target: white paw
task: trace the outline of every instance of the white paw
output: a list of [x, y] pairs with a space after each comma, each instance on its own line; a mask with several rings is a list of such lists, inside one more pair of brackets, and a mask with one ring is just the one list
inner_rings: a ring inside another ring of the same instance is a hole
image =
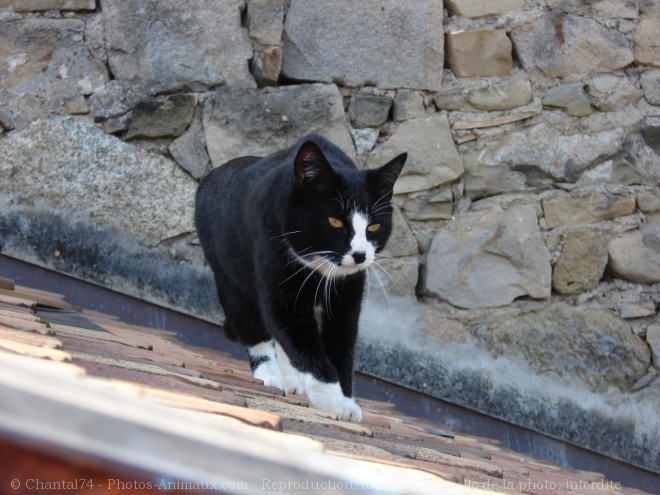
[[362, 408], [357, 404], [353, 398], [344, 397], [343, 412], [339, 419], [347, 421], [361, 422], [363, 417]]
[[279, 389], [284, 390], [283, 378], [278, 367], [276, 362], [268, 361], [261, 364], [254, 370], [253, 374], [254, 378], [262, 380], [265, 386], [275, 387]]
[[304, 393], [303, 375], [292, 366], [288, 357], [281, 346], [275, 342], [275, 346], [277, 361], [281, 371], [283, 382], [284, 390], [286, 394], [300, 394]]
[[284, 390], [286, 394], [304, 394], [304, 387], [303, 383], [302, 378], [299, 372], [293, 370], [293, 373], [283, 373], [282, 377], [283, 381]]
[[355, 403], [354, 399], [345, 397], [338, 382], [332, 383], [324, 383], [317, 380], [310, 374], [305, 374], [305, 391], [310, 401], [314, 407], [336, 414], [339, 420], [354, 421], [359, 422], [362, 418], [362, 412], [360, 407]]
[[283, 383], [282, 374], [278, 365], [274, 340], [269, 340], [248, 348], [248, 353], [252, 362], [256, 361], [261, 363], [253, 370], [253, 377], [262, 380], [264, 385], [283, 389]]

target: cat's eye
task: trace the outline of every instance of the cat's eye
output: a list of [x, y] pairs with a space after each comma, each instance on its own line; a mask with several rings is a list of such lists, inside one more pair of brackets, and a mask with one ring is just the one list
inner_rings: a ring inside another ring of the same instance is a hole
[[334, 217], [328, 217], [328, 221], [332, 227], [337, 228], [342, 228], [344, 224], [341, 220]]
[[368, 225], [367, 230], [370, 232], [376, 232], [381, 228], [381, 224], [377, 223], [373, 223], [373, 224]]

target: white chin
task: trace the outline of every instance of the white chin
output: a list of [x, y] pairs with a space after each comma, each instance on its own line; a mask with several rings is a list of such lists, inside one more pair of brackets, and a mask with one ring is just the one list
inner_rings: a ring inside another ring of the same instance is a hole
[[357, 265], [341, 265], [336, 268], [334, 272], [334, 276], [339, 275], [339, 276], [346, 275], [350, 275], [365, 270], [369, 266], [368, 262]]

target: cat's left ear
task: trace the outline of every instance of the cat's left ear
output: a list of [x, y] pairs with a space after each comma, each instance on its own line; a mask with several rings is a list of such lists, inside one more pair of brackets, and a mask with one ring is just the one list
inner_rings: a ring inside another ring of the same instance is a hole
[[389, 162], [377, 169], [371, 170], [369, 173], [373, 184], [377, 193], [380, 197], [392, 196], [394, 185], [400, 174], [407, 158], [407, 153], [403, 153], [396, 157]]
[[294, 161], [294, 186], [299, 189], [316, 190], [320, 189], [332, 183], [334, 173], [330, 165], [318, 145], [312, 141], [306, 141], [300, 147]]

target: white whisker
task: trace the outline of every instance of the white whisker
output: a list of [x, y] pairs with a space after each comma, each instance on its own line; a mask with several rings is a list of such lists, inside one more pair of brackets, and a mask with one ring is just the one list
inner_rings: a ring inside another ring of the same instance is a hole
[[382, 265], [375, 260], [374, 259], [373, 266], [375, 266], [384, 272], [387, 277], [392, 281], [396, 288], [399, 293], [399, 294], [403, 294], [403, 290], [399, 284], [389, 273]]
[[376, 270], [373, 267], [378, 265], [372, 265], [368, 268], [374, 270], [373, 272], [376, 277], [377, 277], [378, 281], [379, 284], [385, 296], [388, 308], [388, 310], [391, 310], [391, 306], [390, 304], [389, 297], [386, 290], [385, 291], [385, 286], [380, 276]]

